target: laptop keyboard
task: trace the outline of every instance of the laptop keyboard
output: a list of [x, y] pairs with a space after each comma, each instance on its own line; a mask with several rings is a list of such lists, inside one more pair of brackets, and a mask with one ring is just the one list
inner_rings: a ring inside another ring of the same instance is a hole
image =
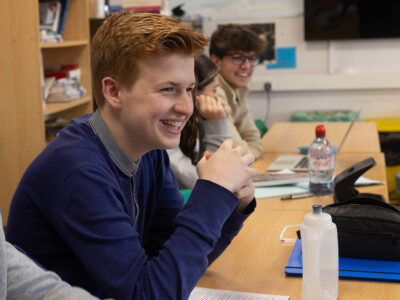
[[298, 164], [296, 164], [295, 169], [304, 168], [302, 169], [307, 168], [308, 168], [308, 157], [306, 156], [304, 157], [300, 160]]

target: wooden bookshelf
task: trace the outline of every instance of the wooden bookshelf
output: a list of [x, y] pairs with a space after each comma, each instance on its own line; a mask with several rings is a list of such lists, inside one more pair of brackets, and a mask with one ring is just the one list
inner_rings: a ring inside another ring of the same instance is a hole
[[65, 41], [58, 43], [48, 43], [40, 42], [40, 44], [39, 44], [41, 49], [52, 48], [62, 48], [78, 46], [84, 46], [89, 44], [89, 41], [87, 40], [71, 40], [69, 41]]
[[[61, 117], [66, 119], [70, 119], [86, 113], [93, 113], [92, 89], [91, 85], [90, 64], [89, 2], [89, 0], [70, 0], [63, 37], [64, 41], [60, 43], [44, 43], [39, 41], [39, 17], [38, 6], [39, 0], [3, 0], [0, 6], [0, 37], [3, 42], [0, 48], [0, 55], [2, 62], [2, 71], [0, 75], [1, 108], [0, 113], [0, 168], [3, 172], [0, 181], [0, 207], [3, 217], [3, 225], [7, 222], [9, 207], [12, 196], [24, 171], [31, 162], [45, 148], [45, 119]], [[44, 67], [68, 64], [79, 64], [81, 71], [81, 84], [86, 90], [86, 94], [83, 98], [65, 103], [54, 103], [48, 104], [43, 102], [41, 77], [42, 61]]]

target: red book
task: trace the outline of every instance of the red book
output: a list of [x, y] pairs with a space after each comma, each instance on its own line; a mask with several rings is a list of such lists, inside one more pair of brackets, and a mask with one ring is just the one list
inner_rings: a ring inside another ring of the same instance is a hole
[[133, 12], [137, 13], [142, 12], [146, 12], [159, 13], [161, 9], [161, 6], [138, 6], [136, 7], [131, 7], [127, 8], [127, 10]]
[[56, 71], [45, 71], [45, 78], [51, 77], [55, 77], [57, 79], [65, 78], [68, 77], [68, 73], [73, 70], [75, 70], [79, 68], [79, 64], [72, 64], [70, 65], [63, 65]]

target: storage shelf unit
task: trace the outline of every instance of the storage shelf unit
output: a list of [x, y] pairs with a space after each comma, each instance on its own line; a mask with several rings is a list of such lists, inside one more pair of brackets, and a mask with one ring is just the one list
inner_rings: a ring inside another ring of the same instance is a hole
[[[3, 0], [0, 5], [0, 37], [3, 42], [0, 48], [0, 61], [2, 65], [2, 71], [0, 75], [1, 108], [0, 113], [0, 168], [3, 172], [0, 181], [0, 207], [3, 217], [3, 224], [7, 221], [9, 207], [12, 196], [25, 169], [46, 145], [45, 136], [45, 119], [61, 117], [68, 119], [93, 111], [90, 64], [89, 0], [70, 0], [65, 27], [63, 34], [63, 43], [46, 43], [40, 42], [38, 8], [39, 0]], [[81, 84], [86, 90], [86, 94], [83, 98], [64, 103], [44, 103], [42, 93], [42, 83], [41, 78], [42, 62], [44, 67], [72, 64], [79, 64], [81, 71]]]

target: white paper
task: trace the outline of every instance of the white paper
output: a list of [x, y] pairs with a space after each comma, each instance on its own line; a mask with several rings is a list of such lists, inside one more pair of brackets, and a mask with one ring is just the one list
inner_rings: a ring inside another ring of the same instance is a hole
[[[255, 198], [258, 199], [268, 198], [282, 196], [303, 194], [307, 192], [309, 187], [309, 182], [299, 182], [301, 183], [287, 185], [283, 186], [259, 187], [255, 187]], [[384, 184], [384, 182], [370, 179], [365, 177], [361, 176], [355, 181], [355, 186], [360, 186], [375, 185]], [[278, 171], [274, 173], [295, 173], [291, 170], [287, 169], [285, 169]]]
[[288, 296], [272, 295], [241, 292], [225, 290], [221, 290], [195, 287], [188, 300], [287, 300], [291, 297]]

